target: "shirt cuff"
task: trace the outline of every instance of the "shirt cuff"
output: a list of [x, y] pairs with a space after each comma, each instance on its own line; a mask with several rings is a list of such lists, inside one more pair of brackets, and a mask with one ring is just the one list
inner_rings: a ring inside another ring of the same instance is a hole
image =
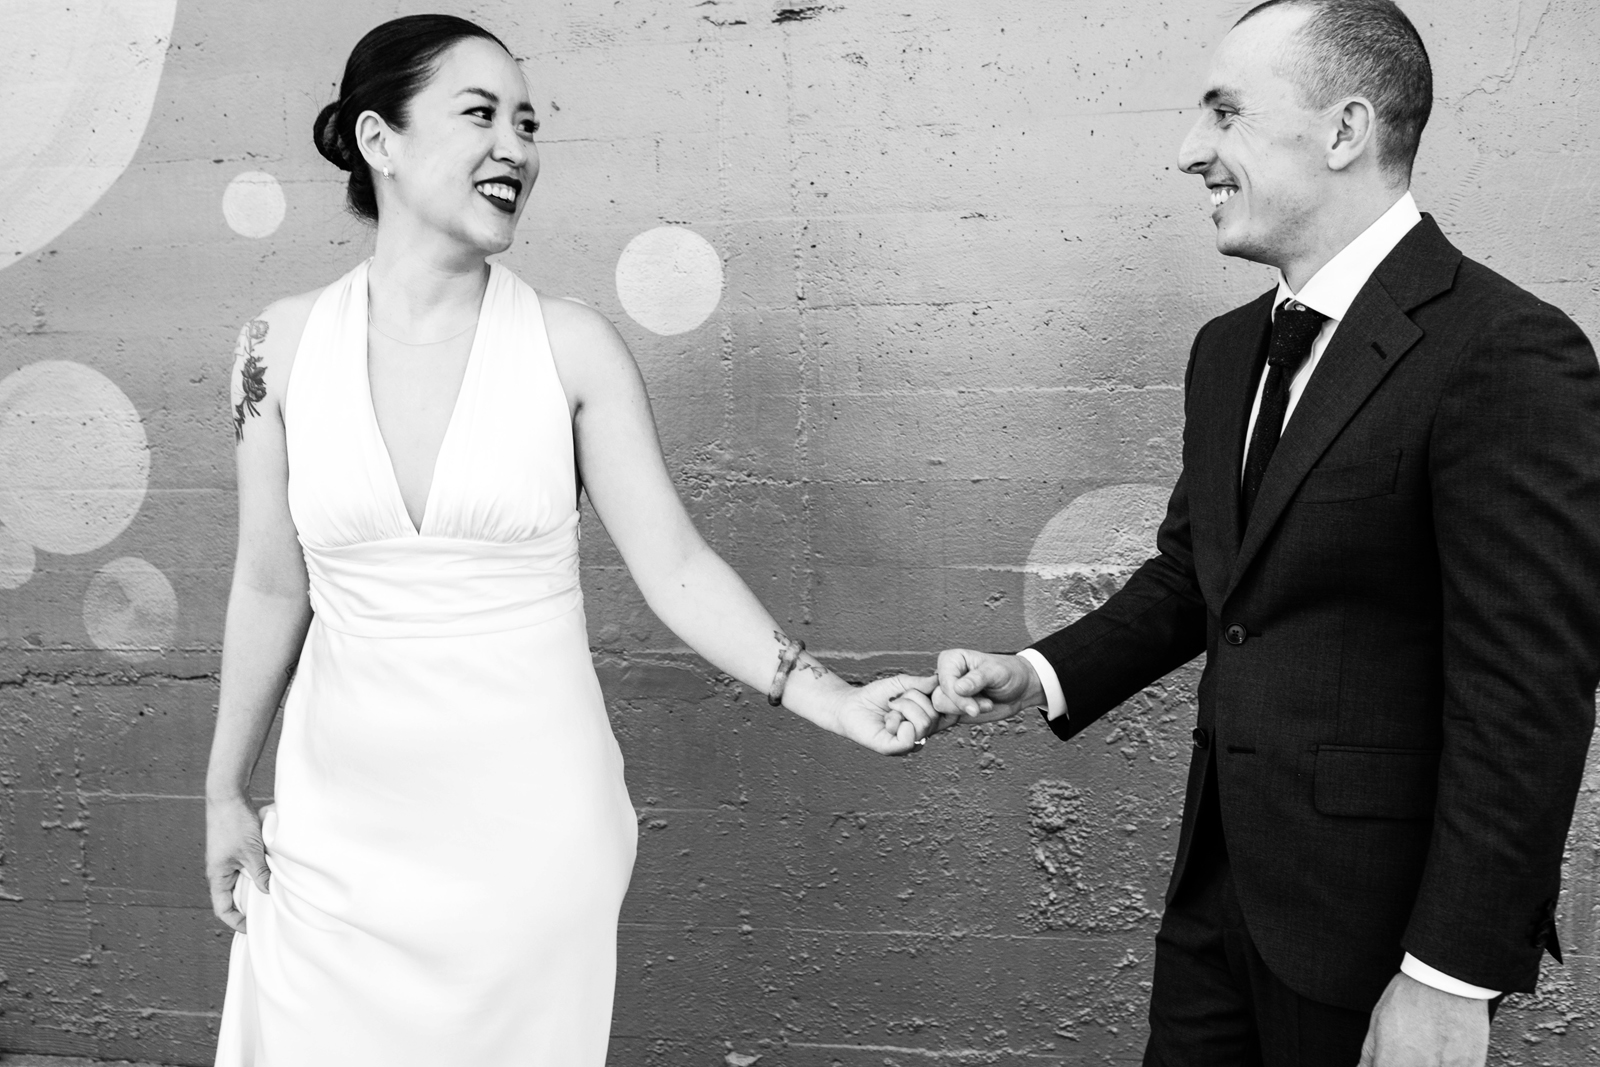
[[1501, 995], [1500, 991], [1472, 985], [1452, 977], [1426, 964], [1408, 953], [1404, 957], [1400, 968], [1402, 973], [1415, 980], [1441, 991], [1468, 998], [1487, 1000]]
[[1053, 668], [1045, 657], [1034, 648], [1025, 648], [1016, 654], [1032, 666], [1040, 682], [1047, 699], [1046, 716], [1048, 720], [1052, 721], [1067, 714], [1066, 700], [1057, 675]]

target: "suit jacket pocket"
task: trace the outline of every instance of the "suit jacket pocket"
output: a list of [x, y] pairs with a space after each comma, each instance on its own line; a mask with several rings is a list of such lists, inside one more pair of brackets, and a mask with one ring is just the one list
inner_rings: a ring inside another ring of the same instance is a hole
[[1367, 498], [1392, 493], [1395, 489], [1401, 452], [1397, 450], [1370, 460], [1351, 465], [1315, 468], [1306, 475], [1295, 501], [1302, 503], [1327, 503]]
[[1437, 783], [1439, 753], [1435, 750], [1398, 749], [1334, 745], [1318, 745], [1314, 776], [1314, 806], [1319, 813], [1332, 816], [1389, 819], [1427, 819], [1433, 815]]

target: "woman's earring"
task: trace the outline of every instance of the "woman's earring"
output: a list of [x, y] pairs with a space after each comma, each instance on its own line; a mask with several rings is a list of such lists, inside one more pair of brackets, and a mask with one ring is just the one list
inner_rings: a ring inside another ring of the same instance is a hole
[[392, 173], [389, 167], [385, 166], [382, 170], [382, 174], [385, 179], [392, 179]]

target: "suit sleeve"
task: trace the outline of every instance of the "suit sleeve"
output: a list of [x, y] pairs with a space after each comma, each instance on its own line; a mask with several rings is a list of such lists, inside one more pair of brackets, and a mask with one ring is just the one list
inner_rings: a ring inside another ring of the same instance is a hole
[[[1131, 696], [1204, 651], [1206, 640], [1206, 611], [1194, 571], [1186, 474], [1179, 475], [1157, 537], [1157, 554], [1142, 565], [1106, 603], [1082, 619], [1032, 645], [1054, 669], [1066, 701], [1067, 713], [1049, 721], [1050, 728], [1066, 741]], [[1186, 394], [1205, 332], [1202, 328], [1192, 348], [1186, 376]]]
[[1430, 440], [1430, 479], [1443, 594], [1443, 738], [1434, 823], [1427, 863], [1403, 943], [1406, 950], [1431, 966], [1470, 984], [1508, 991], [1532, 991], [1542, 950], [1555, 947], [1553, 917], [1564, 849], [1594, 722], [1596, 686], [1600, 679], [1600, 372], [1593, 350], [1576, 325], [1549, 305], [1531, 301], [1480, 337], [1460, 358], [1443, 395]]

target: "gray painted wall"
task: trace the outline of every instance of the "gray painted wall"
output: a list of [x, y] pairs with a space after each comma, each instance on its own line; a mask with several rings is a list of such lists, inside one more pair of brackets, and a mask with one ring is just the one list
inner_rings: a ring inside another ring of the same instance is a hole
[[[508, 264], [539, 289], [588, 300], [618, 322], [646, 373], [671, 467], [702, 528], [789, 628], [850, 676], [923, 665], [946, 644], [1012, 649], [1104, 598], [1142, 556], [1178, 462], [1183, 361], [1198, 325], [1268, 286], [1266, 270], [1215, 255], [1202, 183], [1174, 170], [1210, 48], [1246, 5], [1232, 0], [892, 0], [778, 4], [760, 0], [442, 1], [496, 29], [525, 60], [541, 115], [543, 172]], [[331, 281], [367, 252], [368, 232], [341, 212], [339, 176], [314, 153], [308, 130], [360, 32], [419, 3], [136, 3], [114, 24], [25, 4], [1, 19], [0, 122], [26, 133], [1, 150], [0, 327], [0, 1021], [0, 1049], [208, 1064], [225, 976], [227, 935], [210, 915], [201, 870], [201, 799], [235, 519], [227, 378], [236, 330], [271, 299]], [[640, 858], [624, 913], [612, 1063], [798, 1066], [1129, 1062], [1141, 1047], [1151, 947], [1177, 824], [1197, 673], [1190, 667], [1149, 690], [1068, 746], [1028, 719], [943, 737], [914, 759], [885, 762], [781, 714], [703, 665], [648, 613], [598, 523], [587, 517], [584, 576], [594, 647], [642, 826]], [[1410, 0], [1436, 64], [1439, 98], [1417, 171], [1417, 196], [1463, 248], [1600, 331], [1598, 7], [1588, 0]], [[1560, 932], [1569, 960], [1500, 1016], [1493, 1063], [1579, 1065], [1599, 1055], [1600, 767], [1592, 766], [1571, 841]], [[683, 242], [684, 273], [624, 253], [631, 240], [664, 224]], [[724, 281], [714, 311], [684, 333], [658, 316], [715, 289], [718, 261]], [[4, 485], [85, 489], [48, 498]], [[698, 262], [687, 229], [716, 251]]]

